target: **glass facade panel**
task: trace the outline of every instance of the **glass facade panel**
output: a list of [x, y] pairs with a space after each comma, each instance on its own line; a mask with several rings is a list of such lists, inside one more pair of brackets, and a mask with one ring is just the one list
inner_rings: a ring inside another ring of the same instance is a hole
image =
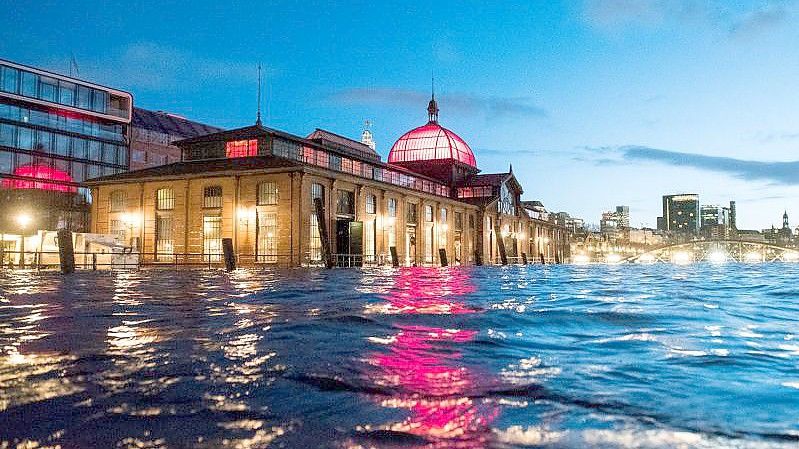
[[58, 81], [52, 78], [40, 76], [39, 79], [39, 99], [52, 102], [56, 102], [57, 96], [58, 85]]
[[0, 81], [0, 87], [3, 91], [11, 93], [18, 93], [19, 81], [19, 72], [17, 69], [10, 67], [2, 67], [0, 71], [0, 75], [2, 78]]

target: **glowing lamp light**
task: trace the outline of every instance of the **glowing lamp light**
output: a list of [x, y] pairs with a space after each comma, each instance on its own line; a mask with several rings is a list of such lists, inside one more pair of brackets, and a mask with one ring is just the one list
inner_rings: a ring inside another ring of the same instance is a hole
[[16, 220], [18, 224], [21, 228], [26, 228], [28, 224], [32, 221], [31, 216], [25, 213], [20, 213], [16, 218]]
[[762, 262], [763, 258], [761, 254], [757, 252], [753, 251], [749, 252], [744, 255], [744, 260], [747, 262], [753, 263]]
[[609, 264], [617, 264], [621, 262], [622, 258], [619, 254], [613, 253], [606, 255], [606, 262]]
[[722, 251], [715, 251], [710, 253], [707, 257], [710, 262], [714, 264], [722, 264], [727, 262], [727, 254]]
[[122, 222], [129, 226], [133, 226], [139, 222], [139, 215], [135, 213], [123, 213], [120, 218]]
[[395, 217], [388, 217], [384, 220], [386, 220], [386, 225], [389, 226], [394, 226], [396, 219]]
[[573, 262], [578, 265], [584, 265], [589, 264], [591, 260], [589, 256], [585, 254], [578, 254], [573, 257]]
[[679, 265], [685, 265], [689, 264], [693, 262], [693, 254], [687, 251], [677, 251], [672, 256], [672, 263]]
[[501, 235], [504, 239], [504, 237], [508, 237], [510, 235], [509, 231], [505, 230], [503, 230], [501, 231]]
[[446, 224], [441, 224], [441, 226], [440, 227], [442, 232], [447, 232], [448, 230], [448, 224], [444, 223]]

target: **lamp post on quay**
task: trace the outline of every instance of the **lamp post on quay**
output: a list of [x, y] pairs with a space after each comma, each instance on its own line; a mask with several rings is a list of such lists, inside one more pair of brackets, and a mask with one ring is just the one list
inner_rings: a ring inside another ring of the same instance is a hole
[[16, 218], [17, 224], [19, 225], [21, 232], [21, 241], [20, 252], [19, 267], [24, 269], [25, 263], [25, 231], [28, 225], [31, 221], [31, 217], [26, 213], [20, 213]]

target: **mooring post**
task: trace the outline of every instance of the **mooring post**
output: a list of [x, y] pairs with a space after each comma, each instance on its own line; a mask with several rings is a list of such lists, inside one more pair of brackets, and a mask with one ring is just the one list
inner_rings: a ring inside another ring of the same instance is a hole
[[335, 266], [335, 262], [333, 258], [327, 226], [327, 221], [325, 220], [324, 207], [321, 198], [314, 198], [315, 211], [320, 237], [322, 249], [322, 255], [326, 268], [330, 269]]
[[399, 261], [396, 247], [392, 245], [389, 249], [391, 257], [392, 265], [395, 268], [399, 266]]
[[57, 240], [59, 251], [60, 268], [62, 274], [70, 274], [74, 272], [75, 268], [75, 260], [72, 233], [66, 229], [61, 229], [57, 231]]
[[232, 271], [236, 269], [236, 258], [233, 249], [233, 243], [231, 238], [222, 238], [222, 244], [224, 256], [225, 267], [228, 272]]
[[540, 256], [541, 264], [543, 265], [547, 264], [546, 263], [543, 253], [541, 253]]
[[528, 262], [527, 256], [525, 252], [523, 252], [521, 253], [522, 263], [527, 266]]
[[495, 221], [494, 232], [495, 230], [495, 236], [498, 246], [499, 253], [500, 259], [502, 265], [507, 265], [508, 263], [507, 255], [503, 237], [502, 236], [500, 228], [499, 223]]
[[480, 250], [476, 250], [474, 251], [475, 265], [478, 266], [482, 266], [483, 264], [482, 255]]
[[439, 254], [440, 262], [442, 267], [447, 267], [448, 265], [448, 260], [445, 248], [440, 248], [439, 250]]
[[97, 269], [97, 255], [96, 253], [92, 253], [92, 271], [96, 271]]

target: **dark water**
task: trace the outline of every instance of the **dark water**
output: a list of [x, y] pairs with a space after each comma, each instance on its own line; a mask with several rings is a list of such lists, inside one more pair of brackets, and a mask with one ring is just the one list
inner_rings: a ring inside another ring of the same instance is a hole
[[799, 447], [799, 265], [773, 264], [727, 266], [541, 266], [500, 268], [302, 271], [240, 271], [233, 274], [206, 271], [55, 274], [0, 272], [0, 448], [215, 448], [298, 447], [371, 448], [592, 447], [627, 448]]

